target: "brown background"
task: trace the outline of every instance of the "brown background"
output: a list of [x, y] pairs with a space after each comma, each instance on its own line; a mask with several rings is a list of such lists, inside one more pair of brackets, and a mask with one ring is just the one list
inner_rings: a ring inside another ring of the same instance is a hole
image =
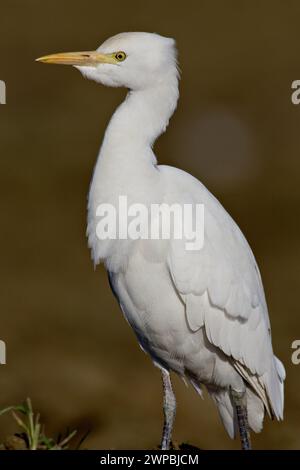
[[[299, 300], [299, 198], [300, 108], [291, 103], [291, 81], [300, 78], [300, 1], [201, 0], [197, 1], [69, 0], [64, 1], [0, 0], [0, 78], [7, 83], [7, 106], [0, 106], [1, 298], [1, 338], [7, 342], [7, 365], [0, 367], [0, 406], [17, 403], [29, 395], [42, 414], [50, 435], [69, 426], [92, 430], [85, 446], [91, 448], [153, 448], [159, 443], [161, 428], [161, 386], [159, 372], [140, 350], [110, 291], [103, 266], [94, 273], [85, 238], [86, 196], [93, 166], [108, 119], [125, 94], [124, 90], [107, 89], [85, 80], [74, 69], [36, 64], [34, 58], [51, 52], [93, 49], [108, 37], [122, 31], [138, 30], [156, 32], [177, 38], [182, 75], [180, 104], [166, 134], [159, 141], [155, 149], [160, 162], [175, 165], [191, 172], [205, 183], [233, 216], [248, 238], [261, 268], [272, 322], [274, 348], [287, 368], [285, 421], [281, 423], [266, 421], [263, 433], [254, 438], [255, 448], [299, 448], [300, 367], [291, 364], [291, 342], [300, 337]], [[177, 442], [187, 441], [202, 448], [238, 448], [227, 436], [209, 399], [202, 400], [175, 377], [178, 411], [174, 437]], [[8, 417], [1, 417], [0, 439], [15, 428]]]

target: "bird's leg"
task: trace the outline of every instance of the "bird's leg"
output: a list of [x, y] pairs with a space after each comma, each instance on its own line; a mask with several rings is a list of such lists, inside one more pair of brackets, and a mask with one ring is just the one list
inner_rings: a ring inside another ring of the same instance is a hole
[[169, 450], [170, 446], [172, 432], [176, 411], [176, 399], [172, 387], [170, 376], [168, 371], [162, 369], [163, 390], [164, 396], [163, 408], [164, 412], [164, 422], [162, 439], [161, 444], [161, 450]]
[[246, 391], [242, 392], [238, 392], [232, 389], [231, 390], [232, 397], [235, 407], [237, 416], [239, 432], [240, 436], [242, 450], [252, 450], [251, 444], [249, 428], [248, 422], [246, 402]]

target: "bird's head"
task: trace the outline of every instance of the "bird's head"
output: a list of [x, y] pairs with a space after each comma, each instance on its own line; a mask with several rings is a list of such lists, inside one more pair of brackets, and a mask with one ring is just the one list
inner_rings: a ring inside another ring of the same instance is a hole
[[162, 80], [167, 79], [170, 74], [176, 73], [176, 49], [174, 40], [153, 33], [137, 32], [130, 33], [122, 33], [108, 39], [95, 51], [65, 53], [53, 54], [39, 58], [37, 61], [46, 63], [72, 65], [78, 69], [85, 77], [108, 86], [117, 87], [124, 87], [134, 90], [145, 89]]

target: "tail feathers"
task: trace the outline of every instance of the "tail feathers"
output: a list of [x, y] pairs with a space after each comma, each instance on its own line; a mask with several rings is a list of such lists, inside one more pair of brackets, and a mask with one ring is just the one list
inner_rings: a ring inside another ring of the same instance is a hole
[[261, 381], [265, 384], [266, 391], [274, 416], [279, 420], [283, 420], [284, 396], [284, 390], [285, 370], [283, 365], [279, 359], [274, 355], [274, 366], [271, 371], [265, 374], [261, 377]]
[[237, 419], [235, 411], [229, 391], [226, 389], [214, 389], [210, 387], [207, 387], [209, 393], [212, 399], [216, 405], [221, 419], [226, 430], [229, 436], [233, 439], [236, 437], [238, 429], [237, 423]]
[[[258, 433], [262, 430], [265, 412], [266, 410], [271, 417], [275, 416], [278, 420], [283, 419], [284, 395], [284, 390], [285, 370], [283, 365], [275, 355], [273, 358], [273, 365], [266, 374], [259, 377], [253, 374], [244, 366], [237, 362], [233, 364], [245, 381], [248, 422], [251, 430]], [[227, 432], [231, 438], [235, 438], [238, 431], [237, 418], [235, 409], [229, 389], [216, 388], [211, 386], [206, 386], [208, 391], [218, 410], [220, 417]]]
[[273, 416], [272, 408], [271, 408], [268, 397], [266, 393], [264, 385], [261, 382], [260, 378], [257, 376], [252, 374], [247, 367], [246, 367], [237, 361], [236, 362], [235, 360], [234, 365], [236, 369], [243, 378], [245, 380], [246, 384], [251, 386], [263, 403], [269, 416], [272, 418]]
[[[217, 407], [220, 417], [229, 436], [233, 439], [237, 436], [238, 428], [237, 418], [235, 408], [229, 390], [225, 389], [215, 389], [207, 387], [210, 395]], [[246, 386], [247, 411], [249, 427], [253, 431], [258, 433], [262, 430], [265, 411], [264, 403], [250, 387]]]
[[260, 398], [251, 388], [247, 386], [246, 389], [247, 409], [248, 421], [250, 429], [256, 433], [260, 433], [263, 427], [263, 422], [265, 413], [265, 409], [263, 401]]
[[267, 412], [271, 418], [275, 417], [279, 420], [283, 419], [284, 395], [284, 388], [285, 370], [283, 365], [277, 357], [273, 356], [269, 369], [266, 373], [261, 376], [258, 376], [251, 373], [248, 368], [237, 361], [233, 362], [235, 367], [247, 384], [249, 384], [263, 402]]

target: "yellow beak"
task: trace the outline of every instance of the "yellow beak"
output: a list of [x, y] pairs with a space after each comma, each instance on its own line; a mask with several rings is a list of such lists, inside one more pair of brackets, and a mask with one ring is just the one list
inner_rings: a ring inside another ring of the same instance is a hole
[[86, 51], [82, 52], [77, 52], [61, 53], [53, 54], [41, 57], [35, 60], [38, 62], [53, 64], [57, 64], [85, 66], [95, 66], [102, 63], [116, 64], [117, 60], [113, 56], [113, 54], [103, 54], [96, 51]]

